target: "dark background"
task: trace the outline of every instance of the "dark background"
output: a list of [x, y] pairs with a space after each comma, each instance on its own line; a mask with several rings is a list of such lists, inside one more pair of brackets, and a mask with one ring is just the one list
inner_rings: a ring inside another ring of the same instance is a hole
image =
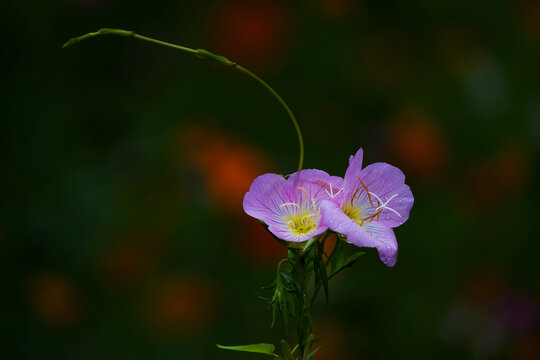
[[314, 307], [315, 331], [324, 345], [314, 359], [540, 359], [538, 232], [540, 121], [540, 3], [536, 1], [430, 1], [424, 0], [388, 1], [318, 0], [288, 2], [273, 0], [136, 1], [116, 0], [6, 1], [0, 5], [2, 79], [0, 145], [2, 154], [0, 240], [0, 359], [244, 359], [265, 357], [220, 351], [214, 344], [275, 343], [286, 334], [280, 326], [270, 330], [270, 313], [259, 296], [270, 295], [260, 287], [272, 281], [276, 262], [287, 253], [242, 212], [242, 198], [254, 177], [265, 172], [291, 173], [297, 165], [298, 151], [294, 130], [282, 108], [262, 87], [239, 72], [152, 44], [118, 37], [93, 38], [67, 50], [60, 47], [68, 38], [106, 27], [123, 28], [166, 41], [223, 54], [261, 75], [284, 97], [298, 117], [306, 142], [305, 168], [319, 168], [342, 177], [350, 155], [363, 146], [366, 164], [383, 161], [402, 168], [416, 200], [408, 222], [396, 230], [401, 253], [396, 268], [386, 268], [372, 249], [355, 266], [331, 282], [329, 306], [320, 300]]

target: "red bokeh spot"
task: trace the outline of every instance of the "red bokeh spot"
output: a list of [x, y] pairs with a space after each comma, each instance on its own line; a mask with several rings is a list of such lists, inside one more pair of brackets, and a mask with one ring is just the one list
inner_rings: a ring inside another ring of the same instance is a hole
[[518, 16], [518, 20], [521, 24], [527, 33], [533, 37], [533, 38], [540, 39], [540, 2], [537, 0], [523, 0], [515, 2], [517, 8]]
[[257, 220], [244, 213], [242, 205], [244, 197], [254, 179], [261, 174], [271, 172], [271, 167], [268, 160], [255, 148], [212, 127], [198, 124], [192, 124], [181, 129], [179, 138], [182, 152], [186, 160], [199, 171], [203, 178], [206, 191], [210, 196], [211, 202], [217, 207], [227, 211], [227, 213], [239, 228], [236, 244], [240, 247], [247, 261], [254, 264], [266, 266], [273, 263], [287, 255], [286, 248], [270, 235]]
[[[334, 250], [336, 245], [337, 240], [337, 236], [334, 234], [331, 235], [331, 236], [326, 239], [324, 245], [324, 249], [325, 255], [326, 255], [330, 256]], [[328, 257], [324, 256], [325, 259], [328, 259], [326, 258]]]
[[245, 66], [259, 68], [279, 61], [288, 47], [290, 35], [290, 17], [289, 12], [282, 2], [269, 0], [255, 1], [236, 0], [223, 2], [216, 10], [212, 29], [214, 45], [217, 52]]
[[463, 178], [462, 188], [461, 192], [466, 200], [468, 205], [472, 210], [481, 211], [492, 209], [506, 201], [510, 197], [518, 192], [524, 185], [528, 177], [529, 169], [529, 156], [526, 150], [519, 144], [508, 145], [490, 157], [474, 165]]
[[355, 12], [359, 8], [364, 8], [364, 0], [319, 0], [320, 6], [324, 14], [331, 18], [337, 19], [341, 19]]
[[438, 180], [444, 173], [448, 165], [448, 159], [449, 153], [447, 144], [444, 140], [435, 122], [428, 116], [420, 110], [412, 109], [408, 109], [398, 114], [390, 130], [390, 147], [393, 152], [393, 157], [397, 160], [397, 164], [407, 175], [426, 182], [432, 182]]
[[533, 334], [520, 339], [514, 347], [510, 352], [509, 359], [512, 360], [535, 360], [540, 359], [540, 331]]
[[39, 274], [30, 280], [29, 287], [29, 299], [35, 310], [40, 317], [47, 322], [53, 325], [62, 326], [72, 326], [79, 322], [82, 315], [81, 298], [80, 294], [75, 285], [67, 279], [54, 274]]
[[160, 257], [160, 244], [156, 237], [144, 231], [138, 232], [133, 231], [121, 237], [111, 248], [106, 250], [103, 259], [104, 280], [113, 290], [121, 290], [134, 285], [139, 284], [141, 280], [148, 276], [155, 267]]
[[[318, 320], [314, 326], [315, 332], [314, 334], [316, 338], [322, 339], [321, 346], [316, 355], [315, 358], [319, 360], [333, 360], [338, 359], [343, 360], [364, 359], [362, 355], [357, 353], [358, 343], [362, 344], [364, 342], [362, 338], [355, 337], [354, 342], [348, 336], [350, 329], [347, 329], [343, 323], [338, 320], [327, 318], [328, 319]], [[355, 351], [353, 356], [353, 351], [350, 345], [351, 343], [355, 343]]]
[[198, 332], [206, 328], [216, 315], [216, 306], [217, 290], [207, 279], [199, 276], [190, 275], [188, 276], [177, 276], [164, 281], [151, 288], [151, 294], [149, 310], [149, 318], [154, 327], [165, 332], [181, 332], [191, 334]]
[[481, 307], [491, 303], [503, 293], [507, 287], [507, 280], [504, 273], [501, 270], [482, 264], [484, 266], [473, 269], [472, 273], [467, 273], [463, 280], [464, 285], [464, 297], [473, 301], [475, 305]]
[[274, 264], [281, 259], [287, 257], [287, 248], [276, 240], [257, 220], [246, 215], [241, 222], [240, 239], [240, 244], [244, 251], [246, 258], [252, 265], [267, 266]]
[[181, 149], [187, 161], [202, 174], [211, 199], [214, 204], [229, 211], [234, 215], [243, 215], [242, 201], [252, 182], [256, 177], [270, 170], [269, 162], [257, 149], [214, 128], [202, 125], [193, 124], [180, 129], [180, 136]]

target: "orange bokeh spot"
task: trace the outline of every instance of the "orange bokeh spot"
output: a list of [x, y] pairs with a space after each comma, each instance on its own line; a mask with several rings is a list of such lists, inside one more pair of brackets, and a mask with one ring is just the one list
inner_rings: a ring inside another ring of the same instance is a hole
[[122, 289], [137, 284], [155, 268], [160, 256], [160, 248], [159, 243], [154, 236], [144, 232], [138, 233], [131, 233], [124, 236], [107, 251], [103, 258], [103, 268], [105, 281], [115, 290]]
[[[346, 345], [350, 344], [348, 337], [349, 332], [342, 323], [337, 320], [327, 318], [327, 319], [318, 320], [314, 325], [315, 333], [314, 332], [315, 337], [321, 339], [321, 343], [316, 344], [316, 346], [321, 346], [316, 355], [315, 358], [319, 360], [334, 360], [336, 359], [345, 360], [361, 359], [365, 357], [358, 354], [352, 355], [352, 349]], [[355, 347], [359, 346], [355, 344], [361, 343], [362, 339], [354, 338]]]
[[393, 124], [390, 129], [390, 147], [397, 162], [397, 166], [401, 168], [406, 174], [426, 182], [430, 182], [438, 180], [444, 173], [448, 165], [449, 152], [447, 143], [444, 140], [436, 124], [431, 118], [421, 111], [416, 109], [408, 109], [398, 114]]
[[44, 320], [52, 325], [67, 326], [74, 325], [79, 322], [82, 315], [81, 296], [75, 285], [67, 279], [57, 275], [51, 274], [39, 274], [30, 280], [29, 285], [29, 301], [39, 316]]
[[508, 359], [513, 360], [531, 360], [540, 359], [540, 331], [533, 334], [520, 339], [510, 352]]
[[194, 124], [185, 127], [180, 130], [180, 140], [182, 151], [187, 161], [197, 169], [203, 175], [206, 187], [214, 204], [226, 209], [236, 215], [243, 214], [242, 202], [245, 194], [256, 177], [270, 170], [269, 161], [255, 148], [216, 129], [206, 126]]
[[471, 299], [475, 305], [482, 307], [498, 298], [505, 290], [507, 286], [507, 280], [503, 271], [485, 264], [480, 264], [483, 266], [473, 269], [472, 273], [467, 273], [462, 281], [464, 285], [465, 298]]
[[319, 0], [320, 6], [323, 12], [329, 17], [337, 19], [340, 19], [352, 13], [359, 8], [364, 8], [364, 1], [360, 0]]
[[216, 9], [213, 24], [213, 40], [216, 51], [245, 66], [258, 68], [274, 64], [282, 58], [288, 46], [290, 35], [290, 18], [289, 11], [282, 2], [269, 0], [254, 1], [237, 0], [224, 2]]
[[528, 177], [529, 169], [529, 156], [526, 150], [522, 145], [516, 144], [511, 144], [500, 150], [487, 159], [475, 164], [463, 178], [461, 193], [465, 196], [468, 205], [472, 210], [480, 211], [492, 209], [504, 202], [511, 196], [517, 193], [525, 184]]
[[148, 313], [150, 321], [157, 329], [168, 332], [180, 332], [192, 334], [206, 328], [216, 315], [216, 302], [217, 290], [206, 278], [190, 275], [188, 276], [177, 276], [164, 281], [151, 288], [151, 297]]
[[245, 254], [246, 258], [252, 265], [265, 266], [273, 266], [279, 260], [287, 257], [287, 248], [281, 244], [255, 219], [245, 215], [244, 219], [241, 222], [240, 240], [240, 244]]
[[521, 24], [528, 34], [535, 38], [540, 38], [540, 2], [537, 0], [523, 0], [515, 2], [517, 6], [518, 16], [518, 20], [520, 20]]
[[333, 234], [325, 240], [324, 247], [325, 257], [324, 255], [325, 260], [327, 259], [326, 255], [330, 256], [334, 250], [337, 240], [337, 236], [334, 234]]
[[198, 170], [204, 180], [205, 189], [209, 194], [211, 202], [216, 206], [227, 211], [227, 215], [231, 217], [239, 227], [238, 236], [235, 243], [240, 247], [247, 261], [254, 264], [266, 266], [287, 255], [285, 247], [278, 243], [257, 221], [244, 213], [242, 203], [245, 195], [256, 177], [264, 173], [271, 172], [268, 160], [255, 148], [212, 127], [198, 124], [191, 124], [180, 129], [179, 138], [183, 155], [187, 162]]

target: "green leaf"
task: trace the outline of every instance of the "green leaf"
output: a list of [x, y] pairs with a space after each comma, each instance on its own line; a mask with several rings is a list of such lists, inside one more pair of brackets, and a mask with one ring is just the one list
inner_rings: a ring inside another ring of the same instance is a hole
[[286, 360], [294, 360], [294, 358], [292, 352], [292, 351], [289, 345], [285, 340], [281, 340], [281, 344], [283, 353], [283, 359]]
[[322, 284], [324, 291], [327, 304], [329, 301], [329, 295], [328, 276], [325, 268], [321, 268], [321, 276]]
[[288, 306], [287, 299], [284, 295], [284, 297], [282, 297], [279, 304], [283, 322], [285, 328], [285, 332], [288, 332], [288, 315], [289, 317], [288, 310]]
[[229, 350], [245, 352], [259, 353], [271, 355], [276, 357], [278, 356], [274, 353], [275, 347], [273, 344], [260, 343], [258, 344], [245, 345], [233, 346], [225, 346], [218, 344], [216, 344], [218, 348], [224, 349], [225, 350]]
[[196, 55], [200, 57], [205, 59], [209, 59], [220, 63], [226, 65], [230, 66], [235, 65], [232, 61], [223, 56], [212, 53], [211, 52], [204, 49], [196, 49]]
[[309, 248], [316, 242], [317, 242], [320, 237], [321, 236], [317, 236], [310, 239], [310, 240], [306, 242], [305, 247], [304, 245], [303, 250], [304, 252]]
[[328, 275], [326, 269], [326, 265], [323, 260], [324, 250], [324, 241], [318, 245], [318, 252], [317, 256], [319, 260], [319, 267], [320, 277], [321, 283], [325, 293], [326, 302], [328, 303], [329, 301]]
[[335, 248], [331, 254], [329, 259], [331, 264], [330, 265], [329, 273], [331, 274], [335, 272], [336, 270], [342, 266], [345, 260], [345, 252], [344, 254], [345, 249], [344, 242], [339, 239], [336, 242]]
[[348, 267], [349, 267], [353, 266], [356, 261], [357, 261], [359, 257], [365, 254], [364, 252], [357, 252], [346, 259], [341, 261], [335, 266], [334, 266], [332, 271], [330, 272], [329, 279], [331, 278], [341, 271]]
[[270, 306], [272, 305], [272, 299], [271, 299], [267, 297], [259, 296], [259, 299], [261, 299], [265, 302]]
[[275, 324], [275, 322], [277, 315], [278, 307], [278, 303], [274, 302], [272, 305], [272, 321], [270, 327], [273, 328]]
[[318, 347], [307, 356], [306, 360], [310, 360], [317, 352], [320, 348], [320, 346]]
[[294, 282], [290, 275], [285, 273], [286, 272], [281, 272], [281, 275], [286, 284], [288, 288], [287, 290], [291, 290], [293, 289], [289, 289], [294, 286]]

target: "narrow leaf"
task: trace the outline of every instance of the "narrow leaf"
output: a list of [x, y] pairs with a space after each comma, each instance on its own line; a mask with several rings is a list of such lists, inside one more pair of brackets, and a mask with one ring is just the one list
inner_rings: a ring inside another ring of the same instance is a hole
[[321, 278], [324, 291], [327, 304], [329, 301], [329, 295], [328, 276], [325, 268], [321, 268]]
[[340, 268], [343, 264], [345, 260], [345, 256], [344, 252], [345, 248], [344, 246], [344, 242], [338, 240], [334, 249], [330, 256], [329, 260], [331, 264], [330, 267], [330, 274], [332, 274], [336, 269]]
[[225, 346], [218, 344], [216, 344], [218, 348], [224, 349], [225, 350], [229, 350], [245, 352], [259, 353], [271, 355], [278, 357], [274, 354], [275, 346], [272, 344], [260, 343], [258, 344], [245, 345], [233, 346]]
[[293, 356], [292, 351], [289, 345], [285, 340], [281, 340], [281, 344], [283, 353], [283, 359], [286, 360], [294, 360]]
[[288, 311], [288, 304], [286, 298], [287, 297], [283, 297], [280, 302], [280, 310], [282, 315], [283, 325], [284, 323], [285, 332], [288, 332], [288, 316], [289, 318]]
[[320, 346], [318, 347], [307, 356], [306, 360], [310, 360], [317, 352], [320, 348]]
[[339, 267], [335, 268], [331, 272], [328, 278], [330, 279], [331, 278], [341, 271], [348, 267], [349, 267], [353, 266], [356, 261], [357, 261], [359, 257], [365, 254], [364, 252], [357, 252], [349, 257], [341, 263]]
[[308, 241], [307, 241], [303, 249], [304, 252], [311, 247], [311, 245], [317, 241], [318, 241], [318, 240], [320, 236], [317, 236], [312, 238]]

